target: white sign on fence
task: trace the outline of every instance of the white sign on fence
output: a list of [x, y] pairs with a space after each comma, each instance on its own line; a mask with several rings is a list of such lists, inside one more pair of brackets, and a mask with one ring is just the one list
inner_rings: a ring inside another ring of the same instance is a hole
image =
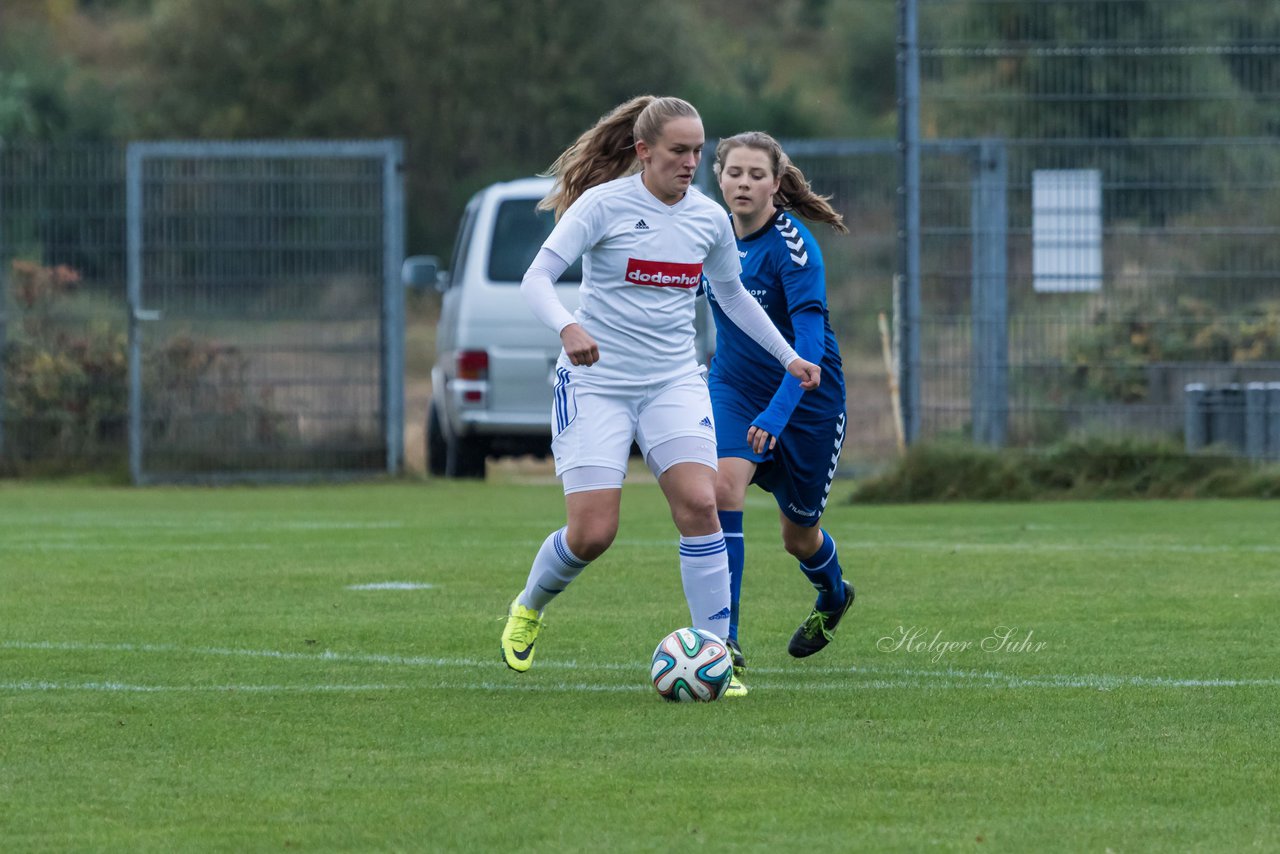
[[1100, 170], [1091, 169], [1074, 170], [1037, 170], [1033, 172], [1032, 197], [1033, 287], [1036, 292], [1088, 292], [1101, 290], [1103, 268], [1102, 253], [1102, 207]]

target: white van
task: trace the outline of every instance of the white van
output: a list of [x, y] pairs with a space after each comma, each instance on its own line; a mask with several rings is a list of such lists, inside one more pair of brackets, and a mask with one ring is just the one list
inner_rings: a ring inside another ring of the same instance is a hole
[[[558, 336], [535, 318], [519, 292], [521, 278], [554, 225], [552, 213], [536, 211], [536, 204], [553, 186], [550, 178], [529, 178], [490, 185], [472, 196], [465, 209], [454, 248], [452, 272], [437, 272], [436, 260], [424, 255], [405, 259], [403, 275], [408, 287], [434, 284], [443, 293], [426, 426], [426, 464], [431, 475], [469, 478], [484, 477], [486, 457], [549, 454], [553, 367], [562, 349]], [[557, 285], [558, 296], [571, 313], [577, 308], [581, 269], [579, 260], [564, 273]], [[705, 360], [714, 342], [713, 323], [702, 299], [698, 307], [699, 357]]]

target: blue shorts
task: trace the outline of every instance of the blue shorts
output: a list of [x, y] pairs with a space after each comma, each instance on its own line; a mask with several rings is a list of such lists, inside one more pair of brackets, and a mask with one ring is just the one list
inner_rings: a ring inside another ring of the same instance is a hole
[[735, 390], [712, 377], [710, 387], [719, 457], [737, 457], [757, 462], [757, 468], [751, 482], [773, 495], [782, 513], [799, 526], [812, 527], [818, 524], [827, 502], [843, 442], [846, 416], [843, 412], [824, 418], [790, 419], [773, 450], [757, 455], [747, 443], [747, 429], [764, 408], [747, 401]]

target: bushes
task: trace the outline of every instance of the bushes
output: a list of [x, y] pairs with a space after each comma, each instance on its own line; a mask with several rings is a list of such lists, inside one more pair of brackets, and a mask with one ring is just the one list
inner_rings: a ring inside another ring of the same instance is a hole
[[123, 453], [127, 404], [127, 337], [120, 311], [96, 311], [90, 300], [78, 298], [79, 274], [66, 266], [46, 267], [18, 259], [12, 263], [9, 289], [18, 322], [10, 325], [0, 367], [5, 373], [5, 456], [23, 460], [63, 461], [74, 457], [98, 462]]
[[[9, 314], [0, 365], [3, 376], [4, 433], [0, 456], [0, 474], [62, 473], [104, 470], [122, 473], [126, 462], [129, 403], [128, 339], [123, 308], [117, 300], [84, 291], [79, 273], [66, 266], [46, 267], [30, 261], [14, 260], [9, 279]], [[162, 341], [143, 355], [147, 441], [153, 448], [201, 446], [220, 452], [245, 446], [279, 448], [291, 438], [288, 421], [275, 407], [271, 386], [256, 386], [250, 379], [251, 358], [238, 346], [179, 332]]]
[[914, 445], [892, 470], [861, 483], [851, 498], [854, 503], [966, 500], [972, 501], [1003, 500], [1140, 498], [1280, 497], [1280, 468], [1259, 469], [1239, 458], [1205, 455], [1189, 455], [1176, 445], [1151, 441], [1090, 439], [1066, 443], [1041, 452], [1017, 450], [999, 452], [953, 442]]
[[1150, 303], [1132, 306], [1114, 316], [1099, 310], [1093, 327], [1071, 338], [1068, 359], [1073, 368], [1072, 386], [1088, 400], [1135, 403], [1147, 400], [1150, 394], [1148, 363], [1244, 363], [1280, 360], [1280, 300], [1261, 301], [1238, 314], [1226, 315], [1208, 301], [1182, 296], [1173, 303]]

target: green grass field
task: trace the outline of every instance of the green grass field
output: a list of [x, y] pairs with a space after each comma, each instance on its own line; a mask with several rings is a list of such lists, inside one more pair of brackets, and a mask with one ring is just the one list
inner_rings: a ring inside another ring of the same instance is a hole
[[[896, 850], [1117, 851], [1277, 850], [1280, 846], [1280, 670], [1275, 631], [1280, 610], [1280, 505], [1258, 502], [1061, 503], [863, 507], [836, 502], [825, 519], [860, 595], [831, 647], [807, 661], [789, 659], [785, 642], [812, 602], [812, 591], [777, 543], [776, 512], [762, 492], [750, 496], [743, 638], [751, 696], [707, 705], [665, 704], [647, 684], [647, 662], [661, 635], [688, 622], [676, 562], [675, 534], [656, 486], [627, 485], [619, 542], [550, 608], [532, 672], [514, 675], [497, 658], [501, 618], [543, 536], [563, 521], [560, 491], [554, 484], [405, 482], [305, 488], [143, 489], [0, 483], [0, 849], [7, 851], [299, 851], [678, 850], [892, 851]], [[417, 589], [352, 589], [394, 581]]]

